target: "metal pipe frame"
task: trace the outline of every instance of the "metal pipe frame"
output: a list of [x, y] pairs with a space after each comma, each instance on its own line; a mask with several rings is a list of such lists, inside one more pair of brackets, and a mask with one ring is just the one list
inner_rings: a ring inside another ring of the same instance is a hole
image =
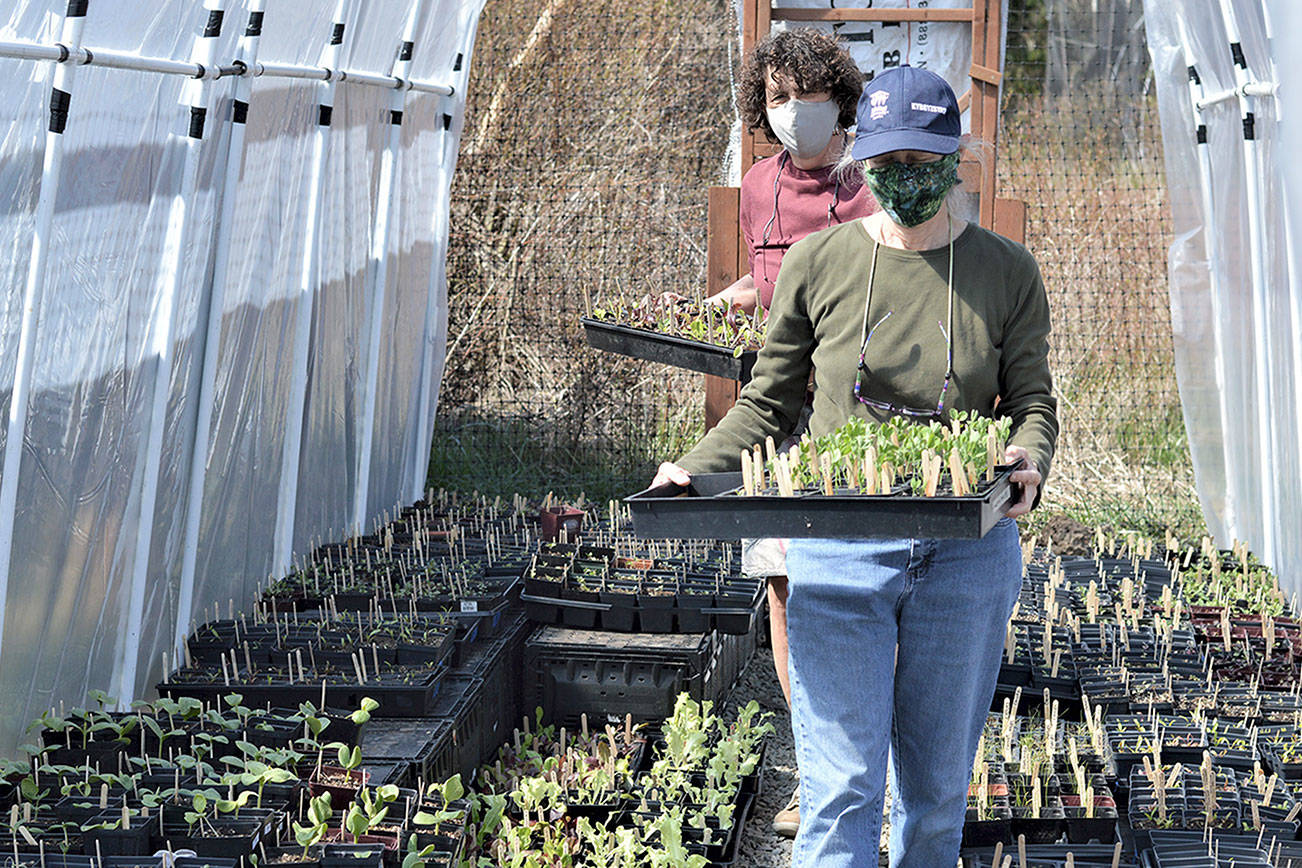
[[62, 66], [91, 66], [183, 76], [200, 79], [214, 79], [250, 76], [255, 77], [329, 81], [444, 95], [451, 95], [454, 89], [448, 84], [360, 70], [348, 70], [325, 64], [316, 66], [238, 60], [226, 65], [217, 65], [213, 62], [184, 61], [139, 55], [116, 50], [87, 47], [65, 41], [49, 44], [26, 41], [0, 41], [0, 58], [52, 61]]
[[[308, 382], [307, 370], [309, 360], [312, 317], [320, 274], [318, 243], [321, 219], [322, 192], [326, 179], [336, 82], [332, 78], [321, 83], [317, 128], [314, 133], [312, 173], [306, 206], [304, 246], [297, 297], [297, 310], [291, 369], [292, 377], [281, 458], [280, 478], [273, 555], [273, 569], [284, 570], [290, 566], [293, 552], [299, 474]], [[349, 0], [338, 0], [329, 40], [322, 53], [322, 68], [333, 68], [340, 53], [345, 35]]]
[[[49, 125], [45, 140], [41, 182], [35, 214], [33, 239], [23, 300], [16, 361], [0, 480], [0, 647], [3, 643], [5, 613], [12, 560], [12, 547], [16, 520], [18, 488], [35, 358], [35, 345], [40, 316], [41, 297], [45, 286], [54, 212], [62, 172], [65, 131], [70, 110], [76, 67], [60, 63], [54, 70], [49, 109]], [[69, 46], [80, 46], [89, 0], [68, 0], [60, 37]]]
[[[189, 82], [189, 99], [181, 102], [189, 107], [188, 131], [183, 134], [184, 160], [180, 190], [171, 202], [160, 270], [159, 300], [149, 327], [151, 355], [156, 362], [151, 397], [148, 433], [145, 445], [136, 545], [132, 565], [126, 630], [122, 638], [120, 658], [115, 673], [118, 682], [113, 695], [128, 703], [135, 694], [141, 628], [145, 609], [166, 418], [172, 371], [174, 321], [185, 268], [185, 250], [190, 234], [189, 205], [197, 189], [204, 134], [206, 130], [212, 77]], [[210, 68], [221, 36], [226, 0], [203, 0], [208, 14], [205, 26], [195, 38], [191, 58], [197, 67]]]
[[[429, 453], [433, 435], [434, 411], [442, 376], [435, 377], [438, 354], [447, 348], [440, 342], [437, 325], [440, 307], [446, 308], [446, 256], [436, 256], [432, 265], [428, 287], [421, 369], [416, 400], [418, 434], [413, 444], [412, 473], [407, 500], [418, 500], [423, 494], [428, 473]], [[469, 74], [469, 60], [477, 26], [473, 22], [464, 32], [454, 69], [458, 76], [453, 86], [464, 86]], [[440, 149], [445, 152], [451, 141], [450, 131], [454, 121], [453, 113], [460, 113], [465, 104], [457, 100], [448, 106], [444, 116], [444, 128], [440, 138]], [[436, 245], [448, 236], [447, 208], [436, 206], [434, 210], [432, 237]], [[440, 165], [447, 165], [446, 152]]]
[[1265, 252], [1259, 166], [1255, 128], [1254, 97], [1246, 93], [1245, 86], [1252, 82], [1240, 40], [1232, 0], [1219, 0], [1237, 85], [1243, 128], [1244, 172], [1248, 214], [1253, 327], [1256, 337], [1254, 344], [1254, 394], [1256, 406], [1257, 469], [1262, 507], [1262, 537], [1258, 549], [1263, 562], [1272, 567], [1278, 564], [1276, 539], [1278, 527], [1275, 454], [1277, 449], [1275, 430], [1271, 417], [1273, 352], [1269, 329], [1269, 280], [1264, 268]]
[[1181, 25], [1182, 48], [1188, 75], [1188, 86], [1195, 124], [1195, 139], [1200, 171], [1200, 188], [1203, 210], [1203, 240], [1209, 267], [1209, 294], [1212, 312], [1212, 325], [1215, 359], [1214, 370], [1222, 429], [1222, 458], [1226, 480], [1224, 526], [1231, 539], [1239, 538], [1242, 532], [1238, 508], [1237, 485], [1233, 482], [1234, 470], [1237, 466], [1229, 438], [1224, 435], [1224, 427], [1232, 417], [1224, 355], [1227, 344], [1225, 336], [1225, 313], [1220, 293], [1224, 289], [1220, 284], [1219, 259], [1213, 227], [1215, 223], [1215, 209], [1212, 191], [1212, 167], [1204, 115], [1204, 85], [1195, 63], [1192, 41], [1182, 20]]
[[[229, 271], [232, 232], [240, 178], [253, 80], [251, 76], [242, 76], [235, 81], [230, 118], [230, 131], [219, 217], [216, 228], [213, 271], [205, 295], [197, 306], [196, 339], [204, 342], [194, 350], [202, 360], [200, 367], [194, 441], [191, 457], [173, 650], [179, 651], [187, 636], [192, 615], [198, 548], [210, 445], [225, 296]], [[251, 65], [256, 62], [261, 38], [265, 0], [250, 0], [248, 23], [240, 43], [237, 62]]]
[[[389, 98], [389, 135], [382, 156], [376, 212], [368, 274], [367, 289], [370, 300], [368, 315], [366, 353], [359, 425], [361, 435], [356, 460], [354, 507], [352, 525], [355, 533], [362, 533], [369, 518], [369, 489], [376, 417], [380, 347], [383, 336], [383, 318], [387, 293], [388, 249], [395, 215], [394, 190], [400, 178], [402, 147], [402, 125], [406, 94], [396, 89]], [[416, 33], [426, 0], [413, 0], [393, 65], [392, 78], [405, 78], [412, 61]]]

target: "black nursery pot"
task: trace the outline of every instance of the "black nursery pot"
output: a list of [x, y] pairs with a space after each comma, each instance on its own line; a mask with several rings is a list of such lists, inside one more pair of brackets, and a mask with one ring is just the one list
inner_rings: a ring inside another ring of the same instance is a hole
[[721, 633], [739, 635], [749, 633], [754, 619], [756, 599], [761, 589], [755, 580], [734, 578], [729, 580], [715, 596], [716, 607], [721, 610], [733, 610], [726, 612], [722, 611], [714, 613], [714, 628]]
[[1005, 657], [1001, 662], [998, 678], [998, 684], [1013, 687], [1025, 687], [1030, 685], [1031, 679], [1031, 666], [1029, 662], [1018, 662], [1008, 663]]
[[674, 633], [675, 597], [673, 591], [657, 594], [644, 592], [638, 594], [638, 600], [640, 627], [643, 632], [654, 633]]
[[1010, 819], [1008, 817], [983, 820], [976, 820], [977, 808], [968, 808], [968, 814], [970, 818], [963, 825], [962, 848], [977, 848], [992, 847], [1001, 842], [1007, 843], [1013, 840], [1012, 836]]
[[695, 583], [685, 583], [680, 588], [677, 598], [678, 631], [682, 633], [702, 633], [709, 632], [711, 628], [710, 614], [702, 610], [713, 608], [715, 600], [712, 584], [708, 589]]
[[325, 845], [321, 858], [321, 868], [380, 868], [385, 852], [383, 846], [367, 844], [353, 844], [334, 843]]
[[[159, 815], [148, 817], [136, 817], [131, 819], [132, 825], [130, 829], [84, 829], [82, 833], [83, 847], [86, 856], [147, 856], [154, 852], [152, 844], [159, 831]], [[90, 824], [119, 821], [122, 812], [108, 810], [92, 818]]]
[[1062, 833], [1064, 821], [1063, 808], [1041, 808], [1039, 819], [1031, 817], [1031, 808], [1014, 808], [1011, 823], [1011, 833], [1014, 840], [1023, 834], [1028, 843], [1045, 844], [1056, 842]]
[[[107, 813], [116, 813], [120, 815], [120, 810], [123, 804], [123, 795], [110, 795], [105, 806], [100, 806], [98, 796], [91, 795], [83, 796], [66, 796], [55, 802], [51, 809], [55, 817], [64, 821], [85, 825], [101, 821], [100, 815]], [[168, 785], [172, 783], [169, 778]], [[109, 817], [110, 821], [115, 818]]]
[[261, 866], [280, 865], [289, 868], [322, 868], [322, 848], [318, 845], [309, 848], [307, 852], [308, 858], [303, 858], [304, 848], [295, 846], [272, 847], [262, 849], [259, 855], [265, 855], [265, 859], [260, 860]]
[[[562, 622], [565, 626], [583, 629], [593, 629], [597, 626], [600, 613], [597, 609], [575, 606], [568, 606], [561, 604], [561, 611]], [[568, 585], [564, 593], [564, 599], [586, 603], [599, 603], [599, 592], [580, 588], [574, 583]]]
[[1088, 843], [1095, 840], [1102, 844], [1115, 842], [1117, 831], [1117, 811], [1112, 807], [1094, 807], [1094, 817], [1090, 818], [1085, 816], [1086, 811], [1084, 807], [1064, 808], [1067, 837], [1070, 843]]
[[611, 607], [601, 613], [601, 628], [608, 631], [629, 632], [635, 630], [637, 597], [635, 590], [636, 586], [632, 584], [616, 583], [611, 582], [599, 595], [600, 602], [607, 604]]
[[188, 826], [178, 814], [175, 823], [165, 808], [165, 816], [161, 828], [161, 838], [155, 849], [169, 848], [173, 850], [186, 849], [194, 851], [196, 855], [238, 859], [250, 857], [258, 846], [264, 825], [259, 820], [208, 819], [208, 824], [217, 834], [210, 836], [191, 835]]
[[528, 574], [524, 580], [524, 592], [530, 596], [549, 597], [560, 597], [564, 573], [555, 574]]

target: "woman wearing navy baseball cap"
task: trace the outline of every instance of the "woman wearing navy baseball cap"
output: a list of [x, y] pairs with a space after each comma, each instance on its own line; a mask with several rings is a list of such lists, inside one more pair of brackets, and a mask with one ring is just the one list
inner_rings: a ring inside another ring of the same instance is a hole
[[949, 868], [958, 858], [971, 765], [997, 679], [1007, 620], [1021, 587], [1022, 563], [1015, 518], [1034, 508], [1052, 457], [1059, 429], [1048, 364], [1049, 309], [1038, 267], [1024, 247], [965, 220], [950, 206], [963, 140], [957, 101], [949, 85], [933, 72], [905, 66], [882, 73], [866, 86], [858, 105], [856, 137], [848, 158], [882, 208], [868, 217], [815, 233], [789, 248], [781, 269], [766, 342], [735, 408], [679, 462], [662, 464], [655, 481], [686, 484], [693, 472], [736, 470], [743, 449], [790, 429], [801, 408], [811, 366], [817, 383], [809, 433], [821, 437], [856, 415], [882, 420], [897, 414], [924, 423], [964, 410], [1012, 418], [1006, 461], [1027, 461], [1012, 477], [1024, 486], [1023, 497], [983, 539], [793, 539], [787, 550], [789, 663], [793, 726], [801, 775], [801, 822], [792, 861], [803, 868], [875, 868], [888, 765], [892, 784], [891, 865], [895, 868]]

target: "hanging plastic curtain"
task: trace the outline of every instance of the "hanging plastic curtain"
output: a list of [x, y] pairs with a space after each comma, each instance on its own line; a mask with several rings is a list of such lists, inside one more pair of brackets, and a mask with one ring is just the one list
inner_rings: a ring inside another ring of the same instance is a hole
[[1302, 109], [1302, 101], [1280, 86], [1279, 64], [1287, 62], [1288, 42], [1274, 38], [1280, 24], [1269, 12], [1290, 4], [1245, 0], [1146, 0], [1145, 19], [1161, 119], [1174, 238], [1170, 251], [1170, 292], [1177, 375], [1199, 495], [1209, 527], [1221, 546], [1240, 539], [1278, 572], [1288, 593], [1302, 591], [1302, 387], [1302, 288], [1295, 284], [1293, 237], [1298, 186], [1282, 124], [1281, 100], [1293, 99], [1293, 114]]
[[93, 687], [127, 698], [145, 693], [193, 620], [249, 602], [258, 585], [318, 539], [365, 527], [384, 510], [419, 497], [423, 485], [446, 334], [444, 270], [449, 196], [474, 35], [483, 0], [10, 0], [0, 11], [0, 247], [4, 313], [0, 365], [7, 418], [0, 499], [0, 755], [13, 749], [27, 720], [61, 700], [80, 702]]

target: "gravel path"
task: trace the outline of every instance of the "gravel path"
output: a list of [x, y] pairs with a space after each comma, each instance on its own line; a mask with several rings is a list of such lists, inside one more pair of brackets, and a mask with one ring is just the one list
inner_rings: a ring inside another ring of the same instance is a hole
[[[745, 829], [737, 864], [746, 868], [789, 868], [791, 862], [792, 842], [775, 834], [771, 828], [772, 818], [786, 803], [797, 784], [797, 773], [789, 712], [775, 674], [771, 648], [761, 645], [731, 694], [725, 711], [730, 716], [736, 706], [756, 699], [764, 710], [773, 712], [775, 732], [768, 743], [762, 790]], [[880, 864], [887, 865], [885, 845], [888, 829], [884, 820]]]

